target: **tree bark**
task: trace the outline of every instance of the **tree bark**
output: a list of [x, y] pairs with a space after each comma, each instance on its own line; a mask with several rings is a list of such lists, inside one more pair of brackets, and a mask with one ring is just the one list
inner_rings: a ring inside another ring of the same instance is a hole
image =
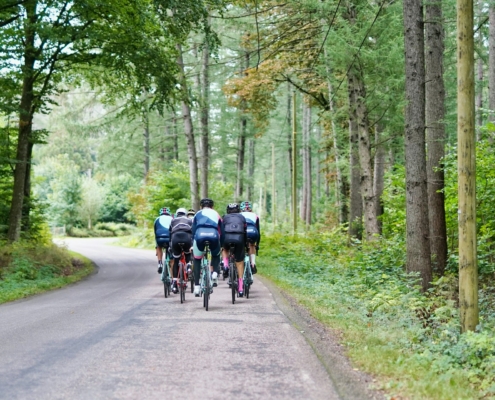
[[473, 0], [457, 0], [457, 34], [458, 42], [457, 51], [458, 57], [457, 66], [458, 100], [458, 204], [459, 264], [459, 295], [461, 332], [474, 331], [479, 321], [478, 288], [476, 217], [476, 157], [474, 91], [474, 48], [473, 25]]
[[361, 193], [360, 182], [361, 178], [359, 162], [359, 154], [358, 143], [359, 137], [357, 119], [357, 104], [356, 93], [354, 89], [355, 84], [351, 75], [348, 74], [347, 78], [348, 82], [349, 110], [349, 135], [350, 147], [349, 151], [350, 177], [350, 198], [349, 221], [349, 237], [355, 237], [361, 240], [362, 234], [363, 203]]
[[187, 83], [184, 71], [184, 67], [181, 44], [177, 45], [178, 55], [178, 63], [180, 75], [181, 91], [181, 99], [182, 115], [184, 123], [184, 131], [186, 138], [188, 153], [190, 178], [191, 206], [196, 210], [200, 209], [199, 198], [198, 171], [197, 158], [193, 126], [190, 109], [190, 101], [188, 92]]
[[19, 112], [19, 124], [16, 163], [14, 171], [14, 179], [13, 192], [9, 218], [8, 241], [13, 242], [19, 240], [20, 236], [23, 205], [24, 201], [26, 180], [26, 175], [28, 168], [29, 158], [28, 160], [29, 147], [32, 131], [32, 124], [34, 112], [34, 95], [33, 91], [34, 79], [34, 66], [36, 58], [34, 46], [35, 38], [34, 25], [36, 22], [36, 14], [37, 0], [29, 0], [24, 3], [25, 11], [27, 16], [24, 29], [25, 33], [23, 74], [22, 81], [22, 91]]
[[375, 196], [373, 188], [373, 177], [370, 132], [366, 104], [365, 105], [366, 93], [363, 78], [360, 70], [353, 78], [355, 84], [356, 112], [358, 120], [358, 129], [359, 137], [358, 144], [360, 168], [360, 176], [361, 192], [363, 204], [364, 224], [365, 235], [367, 240], [376, 240], [379, 230], [376, 211]]
[[489, 108], [491, 111], [490, 117], [490, 121], [495, 121], [495, 4], [490, 3], [489, 10], [489, 36], [488, 40], [489, 50], [489, 63], [488, 67], [489, 79]]
[[143, 141], [144, 157], [143, 162], [144, 160], [144, 179], [147, 176], [150, 168], [150, 144], [149, 121], [149, 117], [147, 108], [144, 112], [144, 120]]
[[[244, 188], [244, 175], [243, 171], [244, 167], [245, 151], [245, 147], [247, 131], [247, 119], [243, 105], [241, 108], [240, 133], [238, 139], [237, 166], [237, 175], [236, 184], [235, 197], [239, 202], [243, 194]], [[246, 71], [249, 66], [249, 53], [245, 52], [245, 66], [241, 67], [241, 74], [246, 74]]]
[[256, 139], [252, 138], [247, 142], [249, 143], [248, 154], [248, 176], [247, 193], [247, 197], [248, 199], [252, 199], [254, 195], [254, 183], [255, 161], [255, 140]]
[[375, 128], [375, 149], [374, 163], [373, 186], [376, 215], [378, 224], [379, 234], [383, 233], [382, 232], [382, 225], [379, 217], [383, 215], [384, 209], [383, 203], [381, 197], [383, 195], [384, 187], [385, 163], [385, 155], [386, 153], [384, 144], [381, 141], [381, 127], [378, 123]]
[[425, 115], [428, 156], [427, 161], [427, 179], [430, 244], [433, 268], [438, 274], [443, 275], [447, 261], [447, 238], [444, 197], [444, 172], [442, 161], [445, 154], [445, 143], [446, 139], [444, 122], [445, 116], [445, 91], [443, 79], [443, 67], [444, 35], [442, 23], [442, 15], [441, 0], [435, 0], [426, 4], [426, 18], [427, 22], [425, 27], [426, 39], [425, 65], [426, 69], [426, 110]]
[[404, 0], [403, 6], [405, 53], [405, 80], [406, 98], [405, 121], [406, 195], [406, 227], [407, 271], [420, 273], [422, 289], [426, 290], [430, 284], [432, 276], [429, 237], [427, 182], [425, 138], [425, 77], [424, 34], [423, 9], [421, 0]]
[[207, 41], [205, 40], [203, 51], [202, 75], [201, 84], [202, 89], [201, 98], [201, 137], [201, 195], [204, 199], [208, 197], [208, 179], [209, 157], [209, 94], [209, 49]]

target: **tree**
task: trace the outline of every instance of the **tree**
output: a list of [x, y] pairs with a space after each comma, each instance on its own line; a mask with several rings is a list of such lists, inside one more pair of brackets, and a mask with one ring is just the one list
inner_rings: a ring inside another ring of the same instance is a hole
[[474, 44], [473, 21], [473, 0], [457, 0], [458, 58], [458, 110], [458, 176], [459, 261], [459, 296], [461, 327], [461, 331], [474, 331], [478, 323], [479, 316], [478, 303], [478, 282], [477, 259], [476, 226], [476, 155], [474, 95]]
[[434, 268], [439, 274], [443, 275], [447, 261], [447, 241], [444, 196], [444, 172], [442, 164], [442, 160], [445, 155], [445, 128], [444, 124], [445, 112], [445, 91], [443, 79], [443, 56], [444, 50], [441, 1], [426, 3], [425, 45], [426, 91], [426, 108], [425, 115], [428, 157], [427, 158], [428, 201], [429, 223], [430, 231], [429, 235], [432, 259]]
[[429, 236], [428, 208], [426, 160], [425, 137], [425, 74], [423, 20], [423, 9], [421, 0], [404, 0], [403, 6], [404, 24], [405, 59], [405, 83], [406, 87], [405, 134], [406, 180], [406, 221], [407, 271], [412, 272], [419, 272], [423, 291], [429, 287], [432, 278]]

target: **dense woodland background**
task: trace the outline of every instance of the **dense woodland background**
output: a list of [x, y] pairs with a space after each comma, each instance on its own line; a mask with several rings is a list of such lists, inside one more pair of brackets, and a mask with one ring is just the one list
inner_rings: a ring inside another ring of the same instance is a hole
[[[105, 223], [125, 223], [148, 229], [161, 206], [199, 208], [200, 197], [213, 197], [220, 214], [231, 201], [250, 200], [261, 217], [263, 233], [330, 234], [343, 238], [341, 251], [364, 244], [401, 254], [394, 261], [395, 270], [417, 273], [422, 292], [429, 291], [442, 276], [458, 279], [457, 73], [456, 3], [450, 0], [417, 1], [215, 0], [140, 0], [130, 3], [120, 0], [102, 2], [84, 1], [0, 0], [0, 235], [9, 242], [34, 241], [61, 229], [71, 236], [105, 235]], [[474, 3], [475, 108], [478, 268], [482, 290], [482, 307], [493, 307], [493, 275], [495, 271], [495, 211], [491, 202], [495, 185], [493, 142], [495, 131], [495, 6], [486, 0]], [[292, 206], [293, 157], [296, 161], [296, 208]], [[297, 228], [294, 233], [294, 213], [297, 217]]]

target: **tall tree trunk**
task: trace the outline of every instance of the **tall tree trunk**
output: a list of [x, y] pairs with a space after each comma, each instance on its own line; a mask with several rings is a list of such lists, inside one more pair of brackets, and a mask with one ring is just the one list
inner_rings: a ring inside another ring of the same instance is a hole
[[254, 195], [254, 183], [255, 161], [255, 140], [256, 139], [252, 138], [247, 142], [249, 143], [248, 156], [248, 176], [247, 193], [247, 197], [248, 199], [252, 199]]
[[145, 179], [148, 174], [150, 167], [150, 144], [149, 121], [149, 113], [147, 109], [144, 112], [143, 119], [144, 125], [143, 136], [144, 162], [144, 175]]
[[476, 155], [474, 95], [474, 49], [473, 26], [473, 0], [457, 0], [457, 32], [458, 44], [457, 48], [458, 60], [457, 64], [458, 104], [457, 110], [458, 118], [458, 216], [459, 252], [459, 295], [461, 332], [475, 331], [479, 321], [478, 287], [477, 248], [476, 223]]
[[307, 142], [308, 116], [308, 112], [309, 108], [307, 104], [303, 98], [302, 105], [302, 144], [300, 150], [300, 154], [302, 161], [302, 194], [300, 198], [299, 216], [302, 221], [306, 223], [307, 192], [308, 194], [307, 169], [307, 155], [306, 146]]
[[[288, 150], [288, 159], [287, 157], [288, 165], [288, 171], [290, 172], [289, 177], [289, 182], [291, 182], [293, 174], [292, 159], [292, 98], [291, 87], [289, 82], [287, 82], [287, 116], [286, 114], [288, 128], [287, 132]], [[292, 203], [291, 201], [290, 213], [293, 213], [292, 207]]]
[[495, 121], [495, 4], [490, 2], [489, 11], [489, 36], [488, 40], [489, 48], [489, 63], [488, 67], [489, 89], [489, 109], [491, 110], [490, 119], [491, 121]]
[[36, 22], [36, 14], [37, 0], [27, 0], [24, 5], [27, 18], [24, 27], [25, 34], [23, 75], [22, 80], [22, 91], [19, 112], [19, 124], [17, 148], [16, 161], [14, 172], [14, 180], [12, 200], [10, 210], [9, 218], [8, 241], [13, 242], [20, 239], [22, 213], [25, 193], [26, 175], [28, 168], [29, 158], [29, 144], [32, 132], [32, 125], [34, 110], [34, 97], [33, 88], [34, 82], [35, 46], [35, 35], [34, 26]]
[[359, 138], [358, 143], [361, 179], [361, 192], [363, 204], [364, 224], [365, 234], [367, 240], [375, 240], [379, 232], [378, 222], [376, 212], [375, 196], [373, 188], [373, 176], [371, 148], [371, 138], [366, 105], [365, 103], [366, 95], [362, 73], [360, 70], [353, 78], [355, 84], [356, 98], [356, 110], [358, 121], [358, 126]]
[[198, 171], [197, 158], [193, 126], [190, 109], [190, 101], [186, 78], [184, 70], [184, 66], [181, 45], [177, 45], [178, 54], [178, 63], [180, 75], [181, 91], [181, 99], [182, 115], [184, 123], [184, 131], [186, 138], [189, 161], [190, 182], [191, 200], [191, 206], [196, 210], [200, 208], [199, 199]]
[[210, 89], [209, 74], [209, 49], [207, 40], [205, 39], [203, 51], [202, 74], [201, 84], [202, 88], [201, 103], [201, 133], [202, 131], [201, 140], [201, 195], [204, 199], [208, 197], [208, 179], [209, 157], [209, 129], [208, 125], [209, 121], [209, 93]]
[[427, 145], [427, 178], [430, 245], [433, 267], [442, 276], [447, 262], [447, 238], [444, 197], [444, 172], [442, 161], [445, 154], [445, 128], [444, 124], [445, 112], [445, 91], [443, 79], [443, 71], [444, 33], [443, 34], [441, 0], [437, 0], [427, 3], [425, 16], [427, 21], [425, 29], [426, 37], [425, 65], [426, 69], [426, 112], [425, 110]]
[[177, 118], [175, 108], [172, 110], [172, 114], [173, 134], [173, 156], [174, 160], [179, 161], [179, 150], [178, 137], [178, 133]]
[[425, 140], [425, 78], [423, 9], [421, 0], [404, 0], [403, 5], [405, 52], [405, 84], [406, 94], [405, 127], [406, 191], [406, 223], [407, 271], [412, 272], [420, 272], [423, 291], [428, 288], [432, 278], [431, 259], [429, 237], [427, 178]]
[[[332, 115], [331, 118], [331, 124], [333, 139], [333, 147], [335, 160], [335, 164], [337, 183], [337, 190], [335, 196], [339, 222], [341, 224], [346, 223], [348, 210], [347, 209], [345, 195], [345, 184], [343, 175], [340, 166], [341, 152], [338, 140], [337, 127], [335, 123], [334, 110], [335, 108], [333, 100], [333, 88], [329, 77], [327, 80], [327, 85], [330, 111]], [[327, 76], [330, 77], [330, 70], [328, 56], [326, 48], [324, 48], [324, 53], [326, 61], [325, 63], [326, 67]]]
[[361, 178], [359, 162], [359, 154], [358, 141], [359, 137], [357, 119], [357, 104], [356, 93], [354, 89], [355, 84], [352, 75], [347, 74], [348, 84], [349, 106], [349, 135], [350, 147], [349, 151], [350, 177], [350, 199], [349, 222], [349, 236], [361, 239], [362, 229], [363, 204], [361, 192], [360, 182]]
[[385, 155], [386, 153], [384, 145], [382, 142], [381, 133], [381, 128], [380, 124], [377, 124], [375, 130], [375, 148], [374, 165], [373, 186], [376, 213], [379, 231], [380, 235], [382, 232], [382, 225], [379, 217], [383, 215], [384, 209], [383, 203], [381, 198], [383, 194], [384, 188], [385, 162]]
[[[244, 167], [245, 150], [245, 146], [247, 133], [247, 117], [245, 113], [245, 105], [243, 104], [241, 108], [240, 133], [238, 139], [237, 166], [237, 175], [235, 197], [238, 200], [240, 200], [243, 194], [244, 190], [244, 175], [243, 171]], [[245, 52], [245, 65], [241, 67], [241, 75], [245, 75], [247, 70], [249, 67], [249, 53]]]

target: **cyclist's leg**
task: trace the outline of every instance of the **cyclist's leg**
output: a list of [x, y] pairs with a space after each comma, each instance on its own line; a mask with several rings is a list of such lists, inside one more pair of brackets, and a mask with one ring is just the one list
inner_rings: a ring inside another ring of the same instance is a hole
[[204, 244], [201, 240], [197, 241], [196, 242], [196, 238], [193, 243], [193, 254], [194, 258], [193, 263], [194, 270], [193, 268], [195, 287], [196, 285], [199, 289], [200, 281], [201, 261], [203, 257], [204, 251]]
[[244, 290], [243, 280], [244, 268], [244, 245], [243, 241], [240, 237], [235, 245], [234, 254], [236, 267], [238, 274], [238, 286], [239, 296], [242, 297]]

